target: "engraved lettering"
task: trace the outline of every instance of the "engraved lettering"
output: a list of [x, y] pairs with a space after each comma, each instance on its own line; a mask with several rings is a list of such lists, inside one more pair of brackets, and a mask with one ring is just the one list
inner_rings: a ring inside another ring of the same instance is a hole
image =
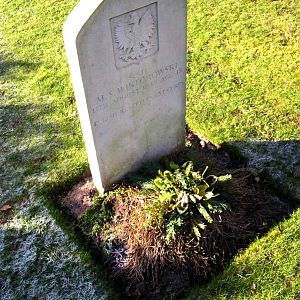
[[[156, 104], [157, 99], [175, 91], [177, 89], [184, 85], [184, 82], [176, 82], [168, 86], [167, 83], [170, 82], [183, 71], [183, 67], [179, 67], [177, 62], [149, 72], [145, 69], [138, 72], [139, 76], [130, 78], [133, 79], [124, 83], [124, 85], [116, 87], [104, 94], [97, 97], [97, 103], [99, 104], [92, 108], [92, 112], [95, 116], [99, 117], [98, 113], [102, 111], [104, 116], [101, 120], [96, 120], [92, 123], [97, 127], [110, 121], [119, 120], [124, 117], [134, 118], [142, 109], [147, 109], [147, 105], [152, 105]], [[152, 86], [152, 93], [144, 97], [143, 93]], [[162, 84], [166, 87], [161, 87]]]
[[98, 96], [97, 99], [100, 103], [101, 102], [105, 101], [104, 96], [102, 95], [100, 96]]

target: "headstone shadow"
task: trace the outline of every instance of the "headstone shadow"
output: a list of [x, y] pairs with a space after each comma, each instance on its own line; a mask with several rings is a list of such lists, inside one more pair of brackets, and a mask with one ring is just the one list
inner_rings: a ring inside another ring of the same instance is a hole
[[38, 64], [36, 63], [20, 60], [13, 60], [3, 57], [0, 56], [0, 76], [3, 76], [8, 74], [11, 70], [12, 69], [16, 68], [20, 68], [24, 69], [24, 71], [28, 72], [33, 71], [37, 68]]
[[222, 145], [232, 153], [235, 152], [245, 159], [245, 163], [249, 167], [263, 170], [267, 177], [269, 177], [271, 183], [276, 191], [295, 200], [300, 203], [300, 140], [285, 140], [281, 141], [238, 141], [228, 142]]
[[27, 195], [28, 188], [33, 186], [37, 182], [37, 178], [47, 169], [48, 162], [56, 156], [63, 142], [61, 139], [62, 134], [49, 134], [47, 131], [50, 127], [55, 128], [56, 124], [49, 122], [40, 122], [45, 112], [45, 107], [37, 105], [21, 105], [5, 104], [0, 107], [0, 183], [0, 201], [6, 202]]

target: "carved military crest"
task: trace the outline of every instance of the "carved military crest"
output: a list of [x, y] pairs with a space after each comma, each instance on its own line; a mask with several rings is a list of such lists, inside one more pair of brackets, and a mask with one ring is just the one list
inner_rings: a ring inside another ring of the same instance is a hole
[[153, 3], [145, 7], [132, 11], [111, 19], [111, 29], [115, 60], [117, 68], [124, 67], [133, 63], [140, 63], [141, 60], [157, 52], [158, 50], [158, 41], [157, 18], [157, 4]]

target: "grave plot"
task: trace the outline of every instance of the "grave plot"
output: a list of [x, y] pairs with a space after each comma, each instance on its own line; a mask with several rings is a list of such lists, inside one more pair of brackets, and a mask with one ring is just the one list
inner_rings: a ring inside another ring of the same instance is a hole
[[[223, 149], [218, 149], [207, 141], [198, 137], [195, 133], [189, 132], [184, 150], [145, 165], [137, 172], [131, 173], [123, 180], [114, 185], [112, 189], [103, 195], [99, 195], [92, 183], [91, 177], [80, 182], [62, 196], [53, 198], [60, 200], [56, 203], [68, 217], [71, 224], [75, 227], [80, 239], [87, 241], [96, 261], [106, 270], [111, 283], [122, 295], [121, 298], [136, 299], [170, 299], [174, 297], [182, 298], [193, 286], [209, 281], [214, 275], [218, 274], [233, 256], [247, 247], [251, 241], [265, 233], [272, 226], [290, 213], [294, 205], [284, 198], [274, 194], [268, 187], [264, 177], [255, 169], [245, 167], [242, 162], [230, 157]], [[180, 185], [173, 181], [169, 184], [170, 174], [177, 174], [178, 178], [189, 170], [192, 177], [183, 175], [183, 181], [193, 184], [183, 189], [189, 197], [187, 206], [179, 195]], [[204, 194], [200, 191], [203, 185], [193, 177], [192, 173], [202, 174], [208, 168], [202, 177], [208, 184]], [[174, 186], [179, 189], [175, 198], [165, 197], [168, 191], [174, 192]], [[160, 189], [153, 189], [153, 184], [158, 186], [162, 183], [157, 178], [163, 178], [166, 184]], [[178, 166], [184, 173], [177, 172]], [[190, 164], [185, 162], [193, 162], [193, 170]], [[214, 182], [218, 176], [220, 182]], [[200, 200], [197, 195], [203, 196]]]

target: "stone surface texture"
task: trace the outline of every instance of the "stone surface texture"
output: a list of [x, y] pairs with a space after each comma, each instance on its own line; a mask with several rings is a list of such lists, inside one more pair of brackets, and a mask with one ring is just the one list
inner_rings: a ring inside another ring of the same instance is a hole
[[185, 132], [186, 51], [186, 0], [121, 0], [82, 0], [67, 19], [64, 28], [64, 37], [80, 119], [94, 182], [98, 190], [102, 191], [129, 172], [138, 168], [142, 163], [159, 158], [183, 147]]

